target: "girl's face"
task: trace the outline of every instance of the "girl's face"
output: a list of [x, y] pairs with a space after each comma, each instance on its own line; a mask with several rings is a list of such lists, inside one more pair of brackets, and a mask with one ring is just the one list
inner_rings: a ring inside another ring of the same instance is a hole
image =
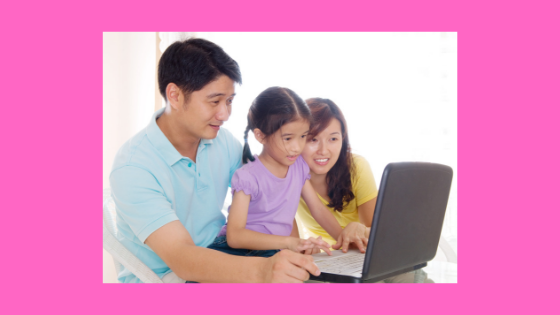
[[303, 151], [306, 141], [309, 128], [309, 121], [302, 119], [298, 119], [298, 120], [285, 124], [272, 135], [263, 140], [263, 150], [276, 161], [280, 164], [287, 166], [293, 165], [297, 158]]
[[335, 164], [339, 157], [342, 146], [342, 138], [341, 125], [338, 119], [333, 118], [325, 129], [313, 138], [309, 138], [302, 153], [303, 157], [309, 166], [312, 173], [319, 175], [326, 174]]

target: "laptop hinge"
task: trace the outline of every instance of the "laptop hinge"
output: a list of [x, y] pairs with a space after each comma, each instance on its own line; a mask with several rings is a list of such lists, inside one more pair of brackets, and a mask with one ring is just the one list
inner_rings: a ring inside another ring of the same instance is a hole
[[371, 283], [378, 282], [382, 280], [408, 272], [416, 270], [423, 268], [427, 266], [427, 262], [410, 267], [402, 269], [397, 271], [382, 275], [376, 276], [372, 278], [366, 280], [362, 280], [363, 283]]

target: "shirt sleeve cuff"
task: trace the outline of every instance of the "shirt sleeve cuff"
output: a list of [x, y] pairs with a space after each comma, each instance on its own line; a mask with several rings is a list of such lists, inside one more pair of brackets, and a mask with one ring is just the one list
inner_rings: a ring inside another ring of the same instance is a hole
[[179, 220], [175, 213], [168, 213], [151, 223], [140, 231], [138, 234], [138, 238], [143, 244], [148, 237], [148, 236], [166, 224], [171, 222], [174, 221]]
[[377, 197], [378, 193], [377, 191], [365, 197], [360, 199], [361, 200], [357, 200], [357, 205], [358, 207], [363, 204]]

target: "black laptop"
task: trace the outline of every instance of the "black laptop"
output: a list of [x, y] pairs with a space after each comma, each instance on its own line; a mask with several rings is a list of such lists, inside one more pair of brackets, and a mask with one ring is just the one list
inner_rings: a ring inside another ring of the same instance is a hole
[[453, 171], [449, 166], [424, 162], [401, 162], [388, 164], [385, 169], [381, 181], [366, 253], [363, 254], [356, 250], [349, 250], [347, 254], [339, 250], [333, 252], [333, 256], [328, 256], [324, 253], [312, 255], [321, 272], [319, 277], [311, 275], [310, 280], [341, 283], [371, 283], [427, 266], [427, 262], [435, 257], [441, 233], [451, 185], [453, 175]]

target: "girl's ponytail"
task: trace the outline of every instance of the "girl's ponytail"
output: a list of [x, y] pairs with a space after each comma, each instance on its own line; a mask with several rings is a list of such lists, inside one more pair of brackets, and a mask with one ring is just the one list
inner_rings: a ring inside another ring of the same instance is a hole
[[249, 121], [246, 129], [244, 133], [244, 142], [242, 159], [243, 163], [244, 164], [248, 163], [249, 160], [252, 161], [256, 160], [255, 159], [252, 154], [248, 143], [248, 134], [250, 130], [250, 126]]

